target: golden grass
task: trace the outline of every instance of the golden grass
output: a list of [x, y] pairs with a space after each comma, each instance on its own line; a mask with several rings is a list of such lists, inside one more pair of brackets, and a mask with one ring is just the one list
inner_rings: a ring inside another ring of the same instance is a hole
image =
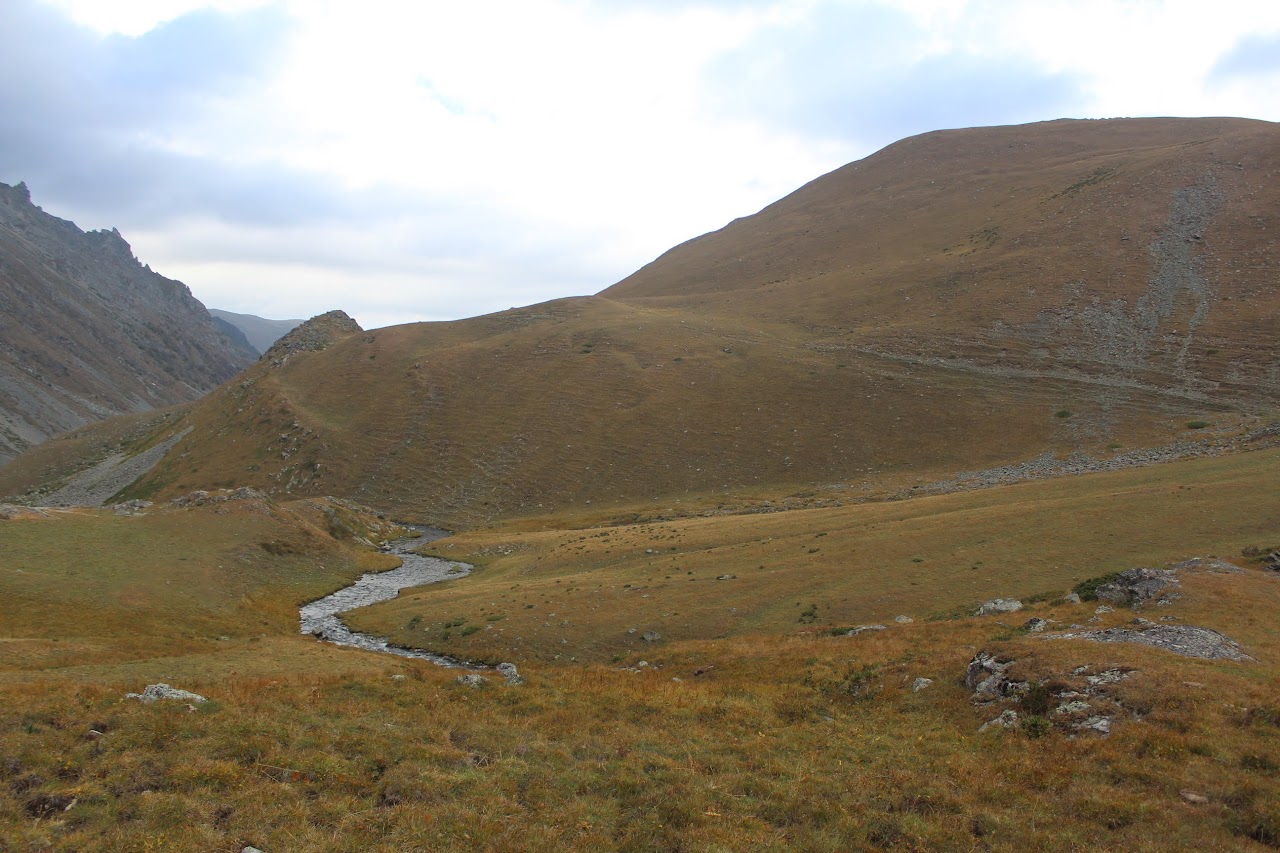
[[[1190, 661], [1147, 649], [1013, 638], [991, 619], [914, 625], [856, 638], [755, 636], [668, 646], [649, 656], [654, 667], [635, 673], [602, 666], [526, 668], [527, 685], [470, 690], [452, 683], [453, 673], [417, 663], [331, 649], [329, 655], [368, 659], [374, 667], [335, 674], [222, 677], [193, 682], [215, 701], [194, 714], [179, 704], [144, 706], [118, 699], [128, 684], [107, 679], [71, 685], [46, 680], [0, 686], [0, 769], [10, 793], [0, 796], [0, 836], [9, 844], [93, 849], [224, 850], [245, 844], [296, 851], [506, 850], [1239, 849], [1276, 843], [1280, 706], [1271, 667]], [[1115, 689], [1116, 698], [1137, 713], [1122, 716], [1112, 737], [1070, 740], [1060, 733], [974, 732], [996, 710], [974, 711], [958, 677], [977, 648], [998, 648], [1020, 659], [1024, 674], [1056, 674], [1080, 664], [1137, 666], [1139, 672]], [[1279, 604], [1275, 580], [1254, 572], [1226, 579], [1237, 594], [1220, 600], [1189, 580], [1186, 599], [1226, 623], [1241, 605], [1269, 608]], [[846, 692], [849, 673], [872, 672], [863, 696]], [[1270, 662], [1280, 650], [1274, 640], [1249, 649]], [[935, 685], [917, 694], [908, 688], [916, 676], [934, 677]], [[30, 813], [75, 799], [73, 807], [34, 819]], [[1066, 619], [1089, 610], [1057, 608], [1038, 612]], [[1183, 790], [1207, 797], [1204, 806], [1184, 802]]]
[[352, 625], [413, 645], [472, 659], [603, 660], [648, 648], [642, 634], [653, 630], [667, 640], [714, 638], [752, 632], [790, 632], [892, 620], [901, 614], [920, 619], [998, 598], [1065, 592], [1081, 580], [1138, 565], [1156, 565], [1193, 555], [1237, 553], [1242, 544], [1276, 538], [1280, 515], [1274, 484], [1280, 481], [1280, 451], [1270, 450], [910, 500], [778, 513], [681, 519], [669, 522], [530, 532], [524, 525], [471, 531], [430, 545], [429, 551], [480, 565], [479, 571], [463, 582], [425, 588], [352, 615]]
[[136, 659], [203, 654], [222, 655], [231, 647], [265, 637], [297, 634], [297, 604], [327, 594], [367, 570], [395, 566], [393, 557], [350, 549], [304, 519], [308, 507], [289, 508], [254, 499], [188, 509], [157, 507], [138, 517], [120, 517], [105, 509], [55, 512], [47, 518], [29, 517], [3, 522], [4, 562], [0, 574], [0, 633], [10, 668], [53, 668]]
[[[109, 652], [98, 659], [81, 647], [59, 659], [0, 661], [0, 846], [6, 849], [231, 851], [245, 846], [294, 851], [522, 850], [1243, 850], [1280, 846], [1280, 633], [1272, 616], [1280, 605], [1280, 579], [1252, 568], [1238, 575], [1187, 574], [1181, 601], [1158, 612], [1225, 631], [1258, 660], [1242, 664], [1193, 660], [1142, 647], [1039, 639], [1016, 628], [1031, 614], [1068, 623], [1090, 619], [1094, 606], [1044, 602], [1013, 616], [922, 621], [854, 637], [827, 636], [824, 622], [798, 624], [790, 595], [771, 605], [761, 591], [745, 599], [731, 637], [676, 639], [624, 651], [620, 664], [546, 665], [531, 655], [515, 657], [528, 683], [471, 690], [430, 664], [326, 646], [296, 634], [297, 601], [358, 572], [363, 558], [320, 531], [321, 509], [248, 501], [127, 518], [97, 512], [1, 524], [28, 569], [67, 562], [55, 579], [0, 573], [6, 647], [32, 642], [98, 644]], [[1260, 453], [982, 492], [858, 507], [593, 530], [469, 534], [454, 541], [489, 553], [477, 575], [432, 591], [458, 596], [471, 586], [496, 593], [500, 577], [587, 587], [584, 577], [649, 577], [644, 554], [628, 556], [614, 537], [646, 548], [660, 528], [683, 566], [748, 565], [786, 538], [819, 543], [817, 554], [778, 552], [786, 587], [835, 588], [852, 565], [848, 607], [892, 614], [900, 602], [937, 607], [973, 599], [970, 587], [949, 582], [925, 593], [910, 584], [947, 563], [941, 544], [983, 550], [983, 568], [997, 569], [996, 553], [1019, 557], [990, 576], [1012, 592], [1075, 576], [1036, 555], [1081, 549], [1079, 572], [1123, 567], [1130, 556], [1160, 564], [1210, 544], [1224, 554], [1273, 540], [1280, 524], [1262, 496], [1277, 456]], [[981, 648], [1013, 657], [1018, 678], [1070, 681], [1076, 666], [1136, 668], [1109, 693], [1121, 709], [1112, 736], [1070, 738], [1060, 729], [975, 730], [1001, 708], [974, 708], [961, 681], [967, 661]], [[120, 697], [156, 680], [195, 690], [213, 700], [192, 713], [181, 703], [138, 704]], [[17, 632], [15, 592], [41, 596], [40, 615]], [[590, 597], [620, 620], [636, 614], [635, 597]], [[267, 536], [300, 552], [281, 555], [259, 547]], [[689, 589], [730, 589], [731, 581], [685, 581]], [[1114, 516], [1126, 520], [1128, 539], [1107, 535]], [[929, 546], [915, 564], [901, 539]], [[1122, 608], [1099, 625], [1121, 624], [1135, 614]], [[858, 569], [858, 542], [876, 555]], [[935, 679], [926, 691], [910, 690], [917, 676]]]

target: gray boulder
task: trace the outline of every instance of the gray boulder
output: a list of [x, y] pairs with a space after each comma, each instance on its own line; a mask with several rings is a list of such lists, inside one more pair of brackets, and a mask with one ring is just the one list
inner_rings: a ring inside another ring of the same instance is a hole
[[519, 674], [516, 666], [512, 663], [505, 662], [499, 664], [496, 668], [497, 672], [504, 677], [506, 684], [512, 686], [523, 684], [524, 680]]
[[988, 702], [1008, 696], [1016, 692], [1006, 673], [1013, 664], [1012, 660], [1002, 659], [993, 653], [980, 650], [968, 664], [964, 680], [965, 685], [974, 691], [971, 701], [978, 703]]
[[976, 610], [974, 615], [979, 616], [1016, 612], [1023, 609], [1023, 605], [1021, 601], [1013, 599], [1003, 599], [1001, 598], [988, 601], [984, 603]]
[[146, 686], [141, 694], [128, 692], [125, 696], [126, 699], [136, 699], [144, 703], [149, 703], [159, 700], [173, 700], [189, 702], [204, 702], [209, 701], [204, 697], [195, 693], [175, 688], [163, 683], [159, 683]]
[[1123, 606], [1140, 606], [1154, 600], [1162, 600], [1167, 601], [1181, 596], [1177, 591], [1180, 586], [1175, 571], [1141, 567], [1123, 571], [1114, 581], [1097, 587], [1096, 596], [1101, 601]]
[[487, 681], [483, 676], [473, 673], [463, 674], [454, 679], [457, 684], [475, 689], [481, 688], [487, 685]]

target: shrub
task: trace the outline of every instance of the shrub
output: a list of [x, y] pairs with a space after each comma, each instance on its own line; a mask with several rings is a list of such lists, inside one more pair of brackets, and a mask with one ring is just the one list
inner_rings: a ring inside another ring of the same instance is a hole
[[1201, 420], [1194, 420], [1186, 423], [1187, 429], [1202, 429], [1211, 426], [1209, 422]]
[[1037, 739], [1051, 732], [1053, 727], [1049, 719], [1043, 716], [1035, 715], [1024, 719], [1022, 725], [1022, 729], [1027, 736], [1032, 739]]
[[1067, 409], [1060, 409], [1055, 414], [1056, 417], [1065, 419], [1071, 417], [1073, 413]]
[[1082, 581], [1073, 588], [1073, 591], [1080, 596], [1083, 601], [1090, 601], [1097, 600], [1097, 596], [1096, 592], [1099, 587], [1115, 581], [1119, 576], [1119, 572], [1114, 572]]

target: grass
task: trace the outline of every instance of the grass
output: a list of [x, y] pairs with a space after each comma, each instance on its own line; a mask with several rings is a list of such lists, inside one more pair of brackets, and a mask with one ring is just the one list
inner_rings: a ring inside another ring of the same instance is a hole
[[[1125, 546], [1158, 563], [1181, 558], [1202, 533], [1185, 521], [1251, 489], [1273, 469], [1275, 456], [1263, 453], [976, 493], [849, 508], [695, 520], [644, 529], [643, 542], [680, 566], [663, 575], [744, 615], [728, 636], [685, 637], [663, 625], [663, 641], [618, 651], [612, 663], [591, 662], [593, 644], [573, 639], [554, 666], [528, 654], [516, 657], [527, 684], [468, 689], [431, 664], [326, 646], [296, 633], [296, 604], [383, 558], [332, 538], [322, 506], [248, 501], [125, 518], [98, 511], [0, 523], [24, 570], [0, 573], [4, 645], [43, 644], [42, 657], [3, 659], [0, 680], [0, 842], [8, 849], [239, 850], [243, 845], [301, 851], [497, 850], [1230, 849], [1273, 844], [1280, 799], [1280, 696], [1274, 671], [1280, 584], [1263, 571], [1184, 577], [1184, 598], [1164, 612], [1229, 633], [1261, 662], [1243, 665], [1178, 658], [1155, 649], [1036, 639], [989, 617], [903, 624], [853, 637], [829, 636], [832, 600], [811, 593], [840, 581], [878, 613], [917, 596], [920, 607], [972, 598], [967, 586], [911, 586], [951, 558], [941, 544], [972, 531], [1019, 556], [1030, 592], [1047, 588], [1033, 548], [1115, 549], [1110, 537], [1054, 539], [1035, 527], [1037, 512], [1075, 518], [1086, 510], [1159, 519], [1182, 501], [1182, 531]], [[659, 585], [628, 574], [656, 554], [621, 559], [642, 530], [614, 529], [473, 534], [453, 540], [489, 548], [488, 560], [474, 576], [432, 590], [453, 597], [475, 584], [494, 597], [500, 580], [590, 596], [618, 622], [634, 619]], [[1071, 679], [1076, 667], [1132, 667], [1138, 673], [1110, 689], [1123, 711], [1112, 736], [1069, 739], [1053, 722], [1047, 696], [1023, 698], [1030, 722], [1018, 730], [975, 732], [1000, 709], [974, 708], [961, 681], [967, 661], [982, 648], [1016, 659], [1014, 674], [1037, 684]], [[491, 637], [529, 612], [560, 627], [562, 602], [536, 599], [533, 610], [451, 606], [447, 619], [459, 644]], [[806, 583], [772, 608], [734, 591], [761, 548], [777, 545], [798, 562], [772, 590]], [[1243, 499], [1233, 512], [1213, 519], [1230, 554], [1275, 532], [1277, 519]], [[212, 699], [192, 713], [182, 704], [124, 702], [123, 693], [160, 679]], [[1054, 598], [1016, 615], [1082, 623], [1092, 610]], [[592, 572], [633, 585], [609, 597], [590, 586]], [[858, 570], [849, 542], [876, 553], [881, 571]], [[344, 522], [375, 538], [379, 520], [348, 510]], [[52, 654], [54, 645], [93, 642], [101, 653]], [[23, 621], [22, 610], [38, 595], [40, 618]], [[910, 689], [917, 676], [935, 680], [921, 693]], [[1188, 805], [1183, 790], [1206, 797], [1205, 805]]]
[[[991, 598], [1064, 595], [1082, 581], [1112, 572], [1199, 554], [1233, 554], [1280, 526], [1273, 491], [1280, 451], [1271, 450], [933, 497], [790, 512], [692, 518], [661, 522], [554, 530], [528, 530], [520, 524], [468, 532], [430, 544], [434, 554], [478, 564], [478, 570], [464, 582], [425, 588], [351, 615], [354, 626], [413, 645], [475, 659], [607, 661], [616, 653], [641, 653], [643, 632], [653, 629], [668, 639], [709, 639], [746, 633], [791, 631], [801, 619], [817, 628], [887, 622], [902, 614], [919, 619], [940, 612], [964, 612]], [[463, 616], [478, 624], [497, 614], [505, 617], [486, 631], [441, 639], [448, 622]], [[415, 630], [402, 628], [416, 617]]]

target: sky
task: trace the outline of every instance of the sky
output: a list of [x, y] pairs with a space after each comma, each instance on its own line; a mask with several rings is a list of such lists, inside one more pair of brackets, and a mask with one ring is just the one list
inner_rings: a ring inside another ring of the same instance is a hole
[[340, 307], [368, 328], [413, 321], [455, 319], [605, 289], [675, 245], [754, 212], [820, 175], [909, 135], [940, 129], [1070, 118], [1225, 115], [1280, 121], [1280, 3], [1270, 0], [664, 0], [0, 0], [0, 182], [26, 181], [36, 204], [87, 229], [118, 227], [142, 262], [187, 284], [206, 306], [273, 318], [304, 318]]

